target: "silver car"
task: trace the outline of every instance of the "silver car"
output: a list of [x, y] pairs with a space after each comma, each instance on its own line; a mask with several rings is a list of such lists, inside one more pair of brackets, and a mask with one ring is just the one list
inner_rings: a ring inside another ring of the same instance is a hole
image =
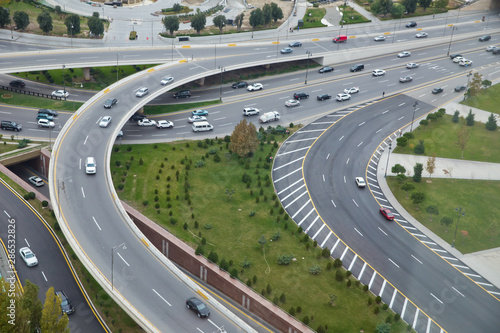
[[111, 123], [112, 117], [110, 116], [105, 116], [103, 117], [102, 117], [99, 123], [99, 127], [103, 127], [104, 128], [109, 127], [107, 126]]

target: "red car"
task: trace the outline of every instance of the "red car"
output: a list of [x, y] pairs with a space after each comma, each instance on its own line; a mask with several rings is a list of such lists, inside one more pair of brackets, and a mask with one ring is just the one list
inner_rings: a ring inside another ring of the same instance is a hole
[[384, 208], [380, 208], [380, 212], [386, 219], [391, 221], [394, 220], [394, 216], [389, 209]]

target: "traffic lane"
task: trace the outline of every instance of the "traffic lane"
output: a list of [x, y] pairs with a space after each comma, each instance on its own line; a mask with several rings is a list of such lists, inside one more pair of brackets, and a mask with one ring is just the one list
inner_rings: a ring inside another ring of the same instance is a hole
[[[35, 213], [2, 183], [0, 187], [0, 209], [16, 221], [16, 267], [20, 280], [24, 284], [26, 279], [39, 286], [39, 298], [43, 303], [45, 299], [45, 294], [49, 287], [53, 286], [55, 291], [63, 289], [72, 302], [76, 310], [74, 314], [70, 316], [70, 328], [76, 332], [86, 332], [90, 330], [97, 332], [105, 331], [84, 297], [71, 271], [59, 245], [50, 231]], [[39, 262], [37, 266], [28, 268], [19, 256], [19, 249], [24, 246], [29, 246], [36, 256]], [[1, 238], [6, 239], [3, 229]]]
[[[10, 166], [9, 165], [9, 169], [22, 179], [28, 184], [35, 190], [39, 192], [47, 198], [50, 198], [50, 195], [48, 187], [48, 180], [44, 176], [40, 174], [32, 167], [30, 162], [25, 162], [23, 163]], [[43, 179], [44, 185], [40, 186], [36, 186], [29, 181], [29, 178], [33, 176], [37, 176]]]

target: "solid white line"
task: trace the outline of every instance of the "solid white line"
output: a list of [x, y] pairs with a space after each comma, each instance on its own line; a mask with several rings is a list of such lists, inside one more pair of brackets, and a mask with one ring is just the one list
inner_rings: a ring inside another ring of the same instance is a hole
[[401, 318], [404, 318], [404, 316], [408, 300], [405, 296], [405, 299], [402, 310], [401, 314]]
[[305, 184], [303, 184], [298, 188], [296, 189], [288, 195], [282, 199], [281, 200], [282, 203], [296, 192], [303, 188], [304, 186], [305, 188]]
[[393, 296], [392, 295], [391, 301], [389, 307], [390, 308], [392, 308], [394, 300], [395, 300], [395, 296], [397, 295], [397, 289], [394, 289]]
[[413, 323], [412, 328], [415, 329], [416, 325], [419, 312], [419, 308], [416, 308], [416, 311]]
[[453, 264], [453, 266], [460, 268], [467, 269], [471, 269], [468, 267], [463, 265], [459, 265]]
[[465, 295], [464, 295], [460, 292], [454, 287], [451, 288], [454, 290], [460, 295], [465, 298]]
[[358, 279], [359, 280], [361, 280], [362, 276], [367, 265], [366, 262], [364, 263], [359, 276]]
[[404, 226], [405, 229], [417, 230], [417, 228], [409, 226]]
[[[309, 199], [296, 213], [292, 216], [292, 220], [306, 205], [308, 205], [311, 200]], [[306, 193], [308, 192], [304, 191], [303, 194], [302, 194], [293, 201], [288, 205], [285, 208], [285, 209], [296, 201], [302, 196]]]
[[369, 286], [370, 291], [371, 289], [371, 287], [375, 278], [377, 274], [377, 273], [375, 270], [374, 273], [370, 281]]
[[[305, 231], [305, 233], [309, 233], [308, 232], [315, 223], [319, 218], [319, 215], [317, 215], [315, 219], [313, 221], [307, 228]], [[313, 208], [306, 217], [308, 217], [312, 212], [313, 210], [314, 212], [314, 208]]]
[[387, 233], [383, 231], [379, 226], [378, 228], [383, 234], [387, 236]]
[[311, 147], [309, 146], [301, 148], [286, 152], [281, 154], [277, 154], [276, 156], [280, 156], [289, 154], [297, 152], [305, 149], [309, 149]]
[[411, 255], [411, 257], [412, 257], [421, 264], [423, 264], [420, 260], [415, 257], [416, 256]]
[[427, 238], [427, 236], [422, 234], [410, 233], [415, 236]]
[[489, 293], [493, 294], [500, 295], [500, 292], [489, 291]]
[[127, 261], [123, 258], [119, 252], [117, 252], [117, 254], [123, 261], [126, 265], [130, 267], [130, 266]]
[[429, 333], [430, 331], [431, 324], [432, 322], [430, 318], [431, 317], [426, 317], [428, 318], [426, 332]]
[[428, 244], [436, 245], [436, 243], [428, 241], [423, 241], [423, 240], [420, 242]]
[[359, 207], [359, 206], [353, 198], [352, 200], [357, 207]]
[[323, 246], [324, 246], [326, 242], [332, 234], [332, 232], [330, 231], [327, 236], [326, 236], [324, 240], [321, 244], [320, 247], [323, 248]]
[[[350, 159], [349, 157], [346, 161], [346, 165], [350, 164], [349, 163]], [[345, 178], [345, 177], [344, 176], [344, 178]]]
[[101, 232], [102, 230], [100, 226], [97, 222], [94, 216], [92, 217], [95, 223], [99, 229]]
[[359, 232], [357, 233], [361, 236], [363, 236], [363, 234], [355, 228], [353, 229], [357, 232]]
[[346, 177], [344, 175], [343, 180], [344, 178], [344, 182], [346, 185]]
[[152, 289], [154, 293], [155, 293], [166, 303], [170, 306], [172, 305], [163, 297], [154, 289]]
[[340, 260], [343, 260], [344, 257], [347, 252], [348, 248], [347, 245], [346, 247], [342, 254], [340, 258]]
[[431, 292], [430, 295], [436, 299], [439, 303], [443, 304], [443, 302], [433, 294]]
[[448, 257], [442, 256], [442, 258], [449, 260], [457, 260], [458, 262], [458, 259], [452, 257]]
[[473, 276], [474, 277], [481, 278], [481, 276], [476, 274], [468, 273], [461, 272], [464, 274], [468, 276]]
[[488, 287], [493, 287], [493, 285], [488, 283], [480, 282], [475, 282], [481, 285], [490, 286]]
[[358, 127], [364, 125], [365, 123], [366, 122], [361, 122], [363, 123], [358, 124]]
[[388, 110], [386, 110], [381, 113], [384, 114], [390, 111]]
[[379, 296], [383, 297], [382, 296], [383, 292], [385, 288], [387, 280], [384, 279], [381, 289], [379, 293]]
[[273, 182], [276, 183], [277, 183], [277, 182], [286, 178], [294, 173], [299, 172], [297, 171], [301, 171], [302, 168], [299, 168], [295, 170], [280, 178]]
[[331, 251], [330, 252], [332, 255], [333, 253], [333, 252], [340, 241], [340, 239], [338, 238]]
[[[324, 223], [312, 238], [314, 241], [316, 237], [326, 225]], [[318, 216], [316, 219], [317, 219], [320, 217]]]
[[297, 140], [289, 140], [285, 142], [288, 143], [297, 143], [297, 142], [299, 143], [305, 141], [315, 140], [318, 138], [316, 137], [312, 137], [314, 138], [309, 138]]
[[348, 271], [352, 271], [351, 270], [358, 256], [357, 257], [357, 253], [354, 258], [351, 262], [350, 267], [349, 265]]
[[42, 274], [46, 282], [48, 281], [46, 277], [46, 276], [42, 270]]
[[278, 195], [280, 195], [282, 193], [295, 185], [300, 182], [304, 180], [302, 179], [300, 179], [290, 185], [279, 192], [278, 191]]
[[443, 252], [447, 253], [447, 251], [440, 249], [432, 249], [431, 247], [431, 250], [438, 252]]
[[387, 259], [397, 267], [400, 268], [396, 263], [389, 258]]
[[299, 158], [291, 161], [278, 167], [272, 170], [274, 170], [275, 171], [287, 166], [289, 166], [289, 165], [301, 160], [305, 158], [305, 156], [303, 156]]

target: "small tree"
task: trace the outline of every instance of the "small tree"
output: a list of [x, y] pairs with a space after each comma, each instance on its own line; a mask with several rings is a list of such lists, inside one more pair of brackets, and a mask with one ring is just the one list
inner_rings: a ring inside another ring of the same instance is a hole
[[44, 11], [38, 15], [37, 20], [38, 23], [41, 30], [46, 34], [53, 30], [52, 17], [51, 17], [49, 12], [45, 11]]
[[453, 223], [453, 219], [450, 217], [445, 216], [445, 217], [442, 218], [440, 222], [442, 223], [440, 224], [445, 226], [445, 232], [448, 232], [448, 226], [452, 224]]
[[466, 125], [469, 126], [473, 126], [475, 122], [474, 117], [475, 119], [475, 115], [473, 114], [471, 108], [470, 110], [466, 118], [465, 117], [466, 121]]
[[270, 4], [266, 2], [262, 8], [263, 18], [263, 22], [266, 27], [267, 27], [272, 20], [272, 9]]
[[426, 127], [429, 125], [429, 121], [427, 119], [423, 119], [418, 123], [424, 127], [424, 132], [426, 131]]
[[415, 167], [414, 165], [414, 170], [413, 181], [418, 183], [421, 182], [421, 178], [423, 169], [423, 164], [419, 163], [416, 163]]
[[432, 0], [418, 0], [419, 5], [423, 8], [424, 8], [424, 13], [428, 7], [432, 4]]
[[169, 31], [170, 34], [172, 37], [174, 32], [179, 30], [179, 20], [178, 16], [174, 15], [170, 15], [172, 16], [167, 16], [163, 19], [163, 23], [167, 31]]
[[[424, 142], [423, 140], [419, 140], [419, 143], [415, 146], [414, 151], [417, 154], [423, 154], [425, 153], [425, 149]], [[426, 121], [428, 120], [424, 120], [422, 121]]]
[[262, 249], [263, 247], [266, 243], [267, 242], [264, 236], [265, 235], [261, 235], [261, 236], [258, 241], [261, 246]]
[[402, 4], [398, 3], [394, 3], [391, 9], [391, 14], [393, 18], [401, 18], [405, 11], [405, 7]]
[[14, 12], [13, 19], [18, 29], [19, 29], [22, 31], [23, 31], [27, 28], [30, 23], [29, 16], [26, 12], [19, 11], [15, 11], [17, 12]]
[[240, 13], [242, 14], [236, 16], [234, 20], [235, 25], [236, 24], [238, 32], [240, 30], [244, 19], [244, 13]]
[[434, 205], [431, 205], [426, 208], [426, 212], [429, 214], [429, 220], [432, 221], [432, 215], [439, 215], [438, 207]]
[[93, 16], [88, 19], [88, 25], [90, 32], [96, 36], [99, 36], [103, 34], [104, 32], [104, 25], [102, 21], [98, 17], [94, 16]]
[[416, 187], [412, 184], [407, 182], [405, 183], [401, 186], [401, 189], [406, 192], [406, 198], [408, 198], [408, 192], [414, 190], [415, 188]]
[[222, 31], [224, 27], [226, 24], [227, 19], [226, 18], [224, 15], [217, 15], [217, 16], [213, 18], [213, 22], [215, 27], [219, 28], [220, 35], [221, 33], [222, 35]]
[[280, 20], [284, 18], [282, 10], [276, 3], [272, 2], [271, 4], [272, 14], [272, 20], [273, 18], [274, 22], [277, 22], [277, 20]]
[[429, 177], [431, 177], [435, 170], [436, 164], [436, 154], [435, 152], [431, 155], [433, 156], [428, 157], [426, 166], [426, 170], [429, 174]]
[[468, 87], [469, 88], [467, 92], [468, 96], [471, 97], [475, 97], [480, 93], [482, 85], [482, 75], [477, 72], [475, 72], [470, 81]]
[[252, 153], [257, 149], [258, 145], [258, 140], [256, 128], [254, 124], [246, 121], [244, 118], [240, 123], [236, 125], [234, 130], [231, 136], [231, 141], [229, 144], [229, 149], [237, 154], [242, 157], [247, 156]]
[[199, 10], [199, 7], [197, 10], [198, 12], [192, 17], [191, 22], [190, 24], [193, 29], [196, 30], [197, 34], [200, 34], [200, 31], [204, 29], [206, 25], [206, 17], [204, 13]]
[[495, 114], [491, 113], [489, 117], [488, 116], [488, 120], [485, 125], [486, 129], [490, 131], [495, 131], [497, 128], [497, 126]]
[[73, 35], [78, 35], [81, 31], [80, 23], [80, 19], [78, 15], [74, 14], [70, 14], [66, 17], [65, 22], [65, 24], [67, 28], [67, 33], [72, 36]]
[[416, 192], [412, 193], [411, 197], [410, 197], [415, 205], [417, 205], [417, 209], [419, 209], [419, 204], [425, 201], [425, 194], [422, 192]]
[[456, 111], [455, 111], [453, 116], [452, 117], [452, 122], [457, 123], [459, 122], [459, 114], [460, 114], [458, 110]]
[[457, 134], [457, 140], [455, 143], [455, 144], [461, 151], [461, 158], [463, 158], [463, 154], [466, 147], [468, 143], [469, 139], [469, 132], [465, 125], [461, 127]]
[[228, 195], [228, 199], [230, 200], [233, 193], [234, 195], [235, 191], [234, 189], [226, 189], [226, 192], [224, 192]]
[[397, 143], [398, 146], [402, 147], [406, 147], [408, 143], [408, 139], [405, 137], [400, 137], [396, 139]]
[[6, 24], [7, 25], [11, 23], [11, 18], [10, 20], [9, 12], [7, 8], [0, 7], [0, 28], [4, 28]]
[[405, 167], [399, 164], [395, 164], [392, 168], [392, 170], [391, 168], [392, 173], [397, 174], [403, 173], [402, 174], [406, 173], [406, 171]]
[[411, 14], [415, 13], [417, 6], [417, 0], [403, 0], [401, 3], [405, 8], [408, 13]]
[[261, 25], [264, 23], [264, 19], [262, 10], [259, 8], [257, 8], [252, 11], [250, 15], [249, 22], [252, 27], [252, 29], [254, 29], [260, 25]]
[[172, 8], [172, 10], [176, 13], [180, 12], [181, 10], [182, 12], [182, 7], [179, 3], [175, 3]]
[[493, 83], [489, 80], [483, 80], [482, 82], [482, 86], [484, 86], [487, 90], [492, 84]]
[[61, 299], [55, 295], [53, 286], [47, 290], [44, 306], [42, 312], [42, 316], [40, 322], [40, 327], [43, 332], [69, 332], [69, 328], [67, 327], [69, 322], [67, 314], [65, 312], [61, 317]]

